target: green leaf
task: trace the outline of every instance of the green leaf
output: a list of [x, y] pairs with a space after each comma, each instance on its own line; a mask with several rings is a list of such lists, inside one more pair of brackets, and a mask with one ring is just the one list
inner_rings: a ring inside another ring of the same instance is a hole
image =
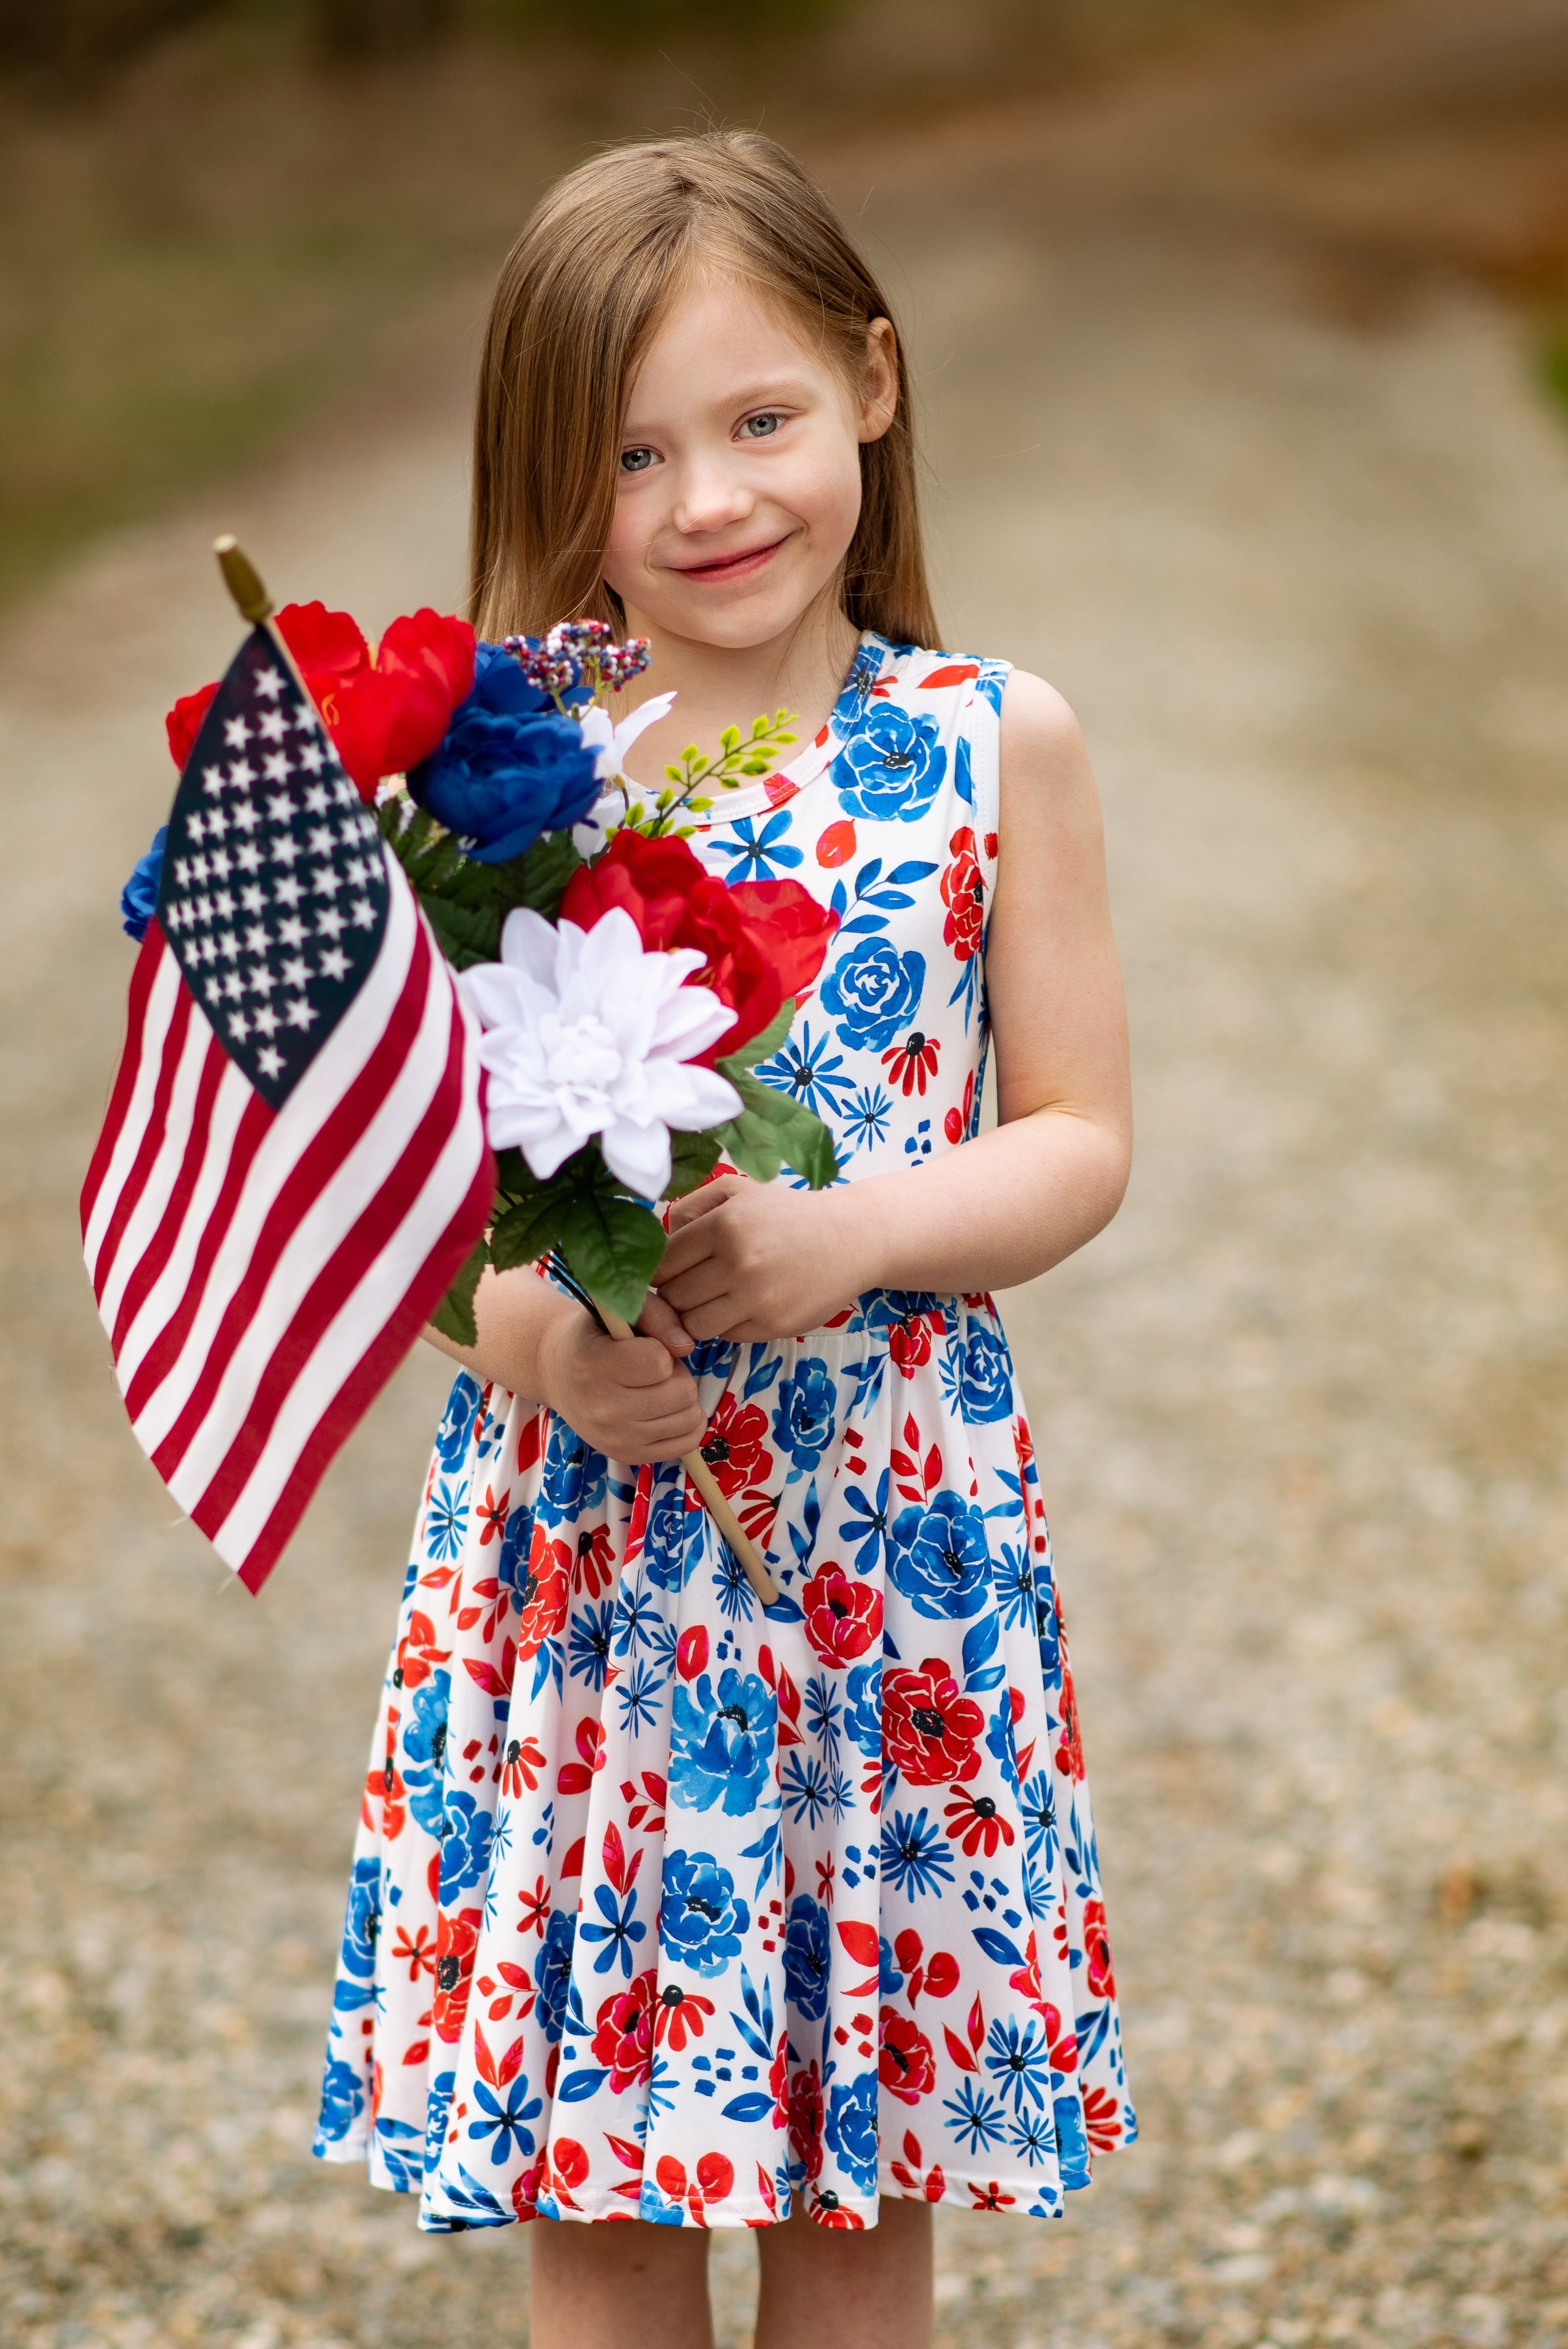
[[[763, 1083], [748, 1067], [721, 1064], [722, 1071], [740, 1093], [743, 1104], [742, 1115], [717, 1131], [720, 1146], [742, 1170], [762, 1180], [775, 1179], [780, 1160], [791, 1165], [813, 1189], [824, 1188], [835, 1180], [839, 1172], [830, 1133], [820, 1119], [803, 1104]], [[771, 1160], [768, 1173], [760, 1171]]]
[[570, 1198], [567, 1187], [555, 1182], [510, 1204], [495, 1219], [490, 1235], [490, 1255], [499, 1270], [536, 1263], [562, 1240], [563, 1213]]
[[789, 1034], [796, 1008], [794, 999], [786, 999], [769, 1025], [735, 1050], [717, 1061], [717, 1071], [740, 1090], [741, 1075], [780, 1048]]
[[526, 906], [553, 921], [568, 882], [583, 863], [569, 831], [542, 834], [521, 855], [494, 868], [501, 891], [501, 901], [507, 907]]
[[461, 970], [478, 963], [495, 960], [499, 954], [500, 912], [495, 907], [473, 907], [420, 892], [420, 901], [446, 959], [456, 968]]
[[431, 1326], [460, 1345], [470, 1347], [477, 1343], [477, 1328], [473, 1309], [473, 1299], [478, 1282], [490, 1257], [489, 1243], [481, 1237], [451, 1283], [440, 1303], [430, 1316]]
[[628, 1321], [635, 1320], [665, 1247], [665, 1234], [657, 1217], [645, 1206], [597, 1188], [571, 1199], [562, 1215], [559, 1245], [573, 1273], [594, 1299]]
[[712, 1131], [694, 1133], [671, 1133], [672, 1176], [663, 1195], [667, 1200], [683, 1196], [704, 1182], [712, 1172], [720, 1154], [719, 1143]]

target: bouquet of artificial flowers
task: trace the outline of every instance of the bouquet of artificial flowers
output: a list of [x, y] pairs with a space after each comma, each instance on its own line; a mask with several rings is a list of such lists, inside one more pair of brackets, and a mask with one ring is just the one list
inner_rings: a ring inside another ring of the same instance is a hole
[[[687, 843], [693, 822], [744, 779], [766, 773], [791, 737], [784, 711], [725, 731], [715, 759], [688, 747], [651, 797], [629, 783], [622, 765], [634, 740], [672, 706], [674, 694], [656, 695], [616, 726], [607, 700], [648, 665], [645, 643], [617, 644], [601, 622], [565, 623], [544, 638], [477, 644], [467, 624], [424, 610], [391, 624], [374, 655], [353, 619], [317, 605], [285, 606], [274, 620], [356, 786], [377, 809], [381, 833], [407, 875], [483, 1031], [487, 1128], [499, 1166], [491, 1226], [433, 1318], [457, 1341], [474, 1342], [473, 1291], [486, 1261], [502, 1268], [552, 1259], [612, 1323], [634, 1319], [666, 1244], [658, 1206], [705, 1181], [720, 1161], [765, 1181], [787, 1164], [812, 1188], [837, 1175], [829, 1131], [806, 1107], [758, 1081], [755, 1064], [778, 1050], [827, 949], [835, 919], [791, 880], [727, 885], [707, 872]], [[127, 885], [126, 926], [139, 936], [157, 898], [160, 838]], [[168, 719], [170, 750], [183, 766], [214, 688], [177, 702]]]

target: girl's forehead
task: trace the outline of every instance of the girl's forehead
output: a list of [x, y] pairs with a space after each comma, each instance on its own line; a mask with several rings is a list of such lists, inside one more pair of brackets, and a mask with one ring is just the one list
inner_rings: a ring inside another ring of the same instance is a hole
[[677, 403], [683, 409], [713, 399], [725, 400], [756, 388], [760, 396], [787, 380], [804, 383], [834, 377], [837, 371], [820, 334], [789, 300], [754, 280], [712, 267], [697, 270], [672, 296], [632, 375], [628, 388], [630, 408]]

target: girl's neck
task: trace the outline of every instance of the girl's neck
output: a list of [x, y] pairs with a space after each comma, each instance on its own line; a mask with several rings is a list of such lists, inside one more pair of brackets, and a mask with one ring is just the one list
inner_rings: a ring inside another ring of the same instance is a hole
[[621, 716], [656, 694], [674, 690], [679, 697], [676, 708], [642, 738], [627, 765], [634, 780], [648, 786], [677, 747], [694, 740], [704, 752], [716, 752], [722, 730], [733, 724], [747, 729], [754, 716], [787, 709], [796, 721], [793, 730], [801, 745], [811, 740], [827, 720], [845, 682], [859, 639], [858, 633], [835, 600], [802, 616], [788, 632], [761, 645], [732, 648], [672, 635], [633, 608], [627, 611], [627, 633], [647, 636], [653, 652], [650, 667], [618, 699]]

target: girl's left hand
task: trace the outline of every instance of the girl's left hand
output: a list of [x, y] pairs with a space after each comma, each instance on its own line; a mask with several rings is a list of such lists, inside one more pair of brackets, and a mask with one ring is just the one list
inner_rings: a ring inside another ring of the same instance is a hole
[[872, 1279], [859, 1263], [841, 1206], [848, 1193], [810, 1194], [728, 1174], [675, 1202], [669, 1213], [670, 1240], [655, 1281], [658, 1295], [676, 1311], [692, 1340], [769, 1340], [800, 1334], [820, 1324], [857, 1297]]

